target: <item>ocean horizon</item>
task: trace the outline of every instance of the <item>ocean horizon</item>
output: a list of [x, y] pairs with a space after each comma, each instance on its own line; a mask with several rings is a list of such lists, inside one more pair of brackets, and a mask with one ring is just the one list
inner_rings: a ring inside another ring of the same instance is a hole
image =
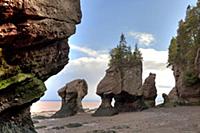
[[[31, 111], [32, 113], [43, 112], [49, 112], [54, 111], [54, 112], [59, 110], [61, 106], [62, 102], [61, 100], [41, 100], [35, 103], [31, 106]], [[83, 100], [82, 103], [83, 108], [86, 109], [93, 109], [98, 108], [101, 102], [102, 101], [94, 100]], [[156, 105], [158, 105], [162, 103], [163, 103], [163, 99], [158, 95], [156, 99]], [[114, 100], [112, 103], [113, 106], [114, 102]]]
[[[31, 106], [31, 111], [32, 113], [43, 112], [52, 112], [50, 111], [54, 112], [59, 110], [61, 106], [62, 102], [61, 100], [43, 100], [39, 101], [35, 103]], [[100, 106], [100, 101], [82, 101], [83, 108], [86, 109], [93, 109], [98, 108], [99, 104]]]

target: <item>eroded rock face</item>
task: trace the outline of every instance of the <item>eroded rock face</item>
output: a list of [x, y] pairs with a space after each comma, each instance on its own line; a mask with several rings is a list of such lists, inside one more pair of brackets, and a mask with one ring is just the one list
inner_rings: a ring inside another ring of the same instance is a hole
[[114, 66], [112, 66], [106, 70], [106, 74], [105, 76], [100, 82], [97, 87], [97, 92], [95, 92], [99, 95], [106, 94], [119, 94], [121, 92], [122, 84], [122, 80], [121, 73], [120, 69]]
[[[102, 102], [99, 108], [95, 113], [94, 116], [98, 116], [96, 115], [101, 114], [100, 116], [106, 116], [113, 115], [117, 114], [116, 110], [119, 112], [123, 112], [141, 110], [143, 109], [142, 98], [142, 92], [140, 89], [142, 85], [142, 62], [138, 62], [137, 64], [124, 64], [123, 66], [119, 67], [116, 66], [112, 66], [106, 70], [106, 74], [105, 76], [100, 82], [97, 87], [97, 94], [101, 97], [102, 101]], [[114, 97], [115, 102], [114, 107], [112, 107], [111, 102]]]
[[93, 115], [94, 116], [112, 116], [118, 114], [118, 110], [114, 107], [111, 105], [112, 100], [114, 96], [113, 94], [104, 94], [106, 95], [102, 95], [101, 98], [101, 104], [99, 108], [97, 109]]
[[169, 64], [174, 72], [175, 83], [175, 87], [173, 89], [169, 94], [169, 104], [174, 105], [200, 105], [200, 44], [200, 38], [199, 40], [200, 32], [200, 13], [199, 15], [200, 9], [200, 1], [198, 0], [197, 4], [194, 6], [188, 6], [185, 19], [184, 19], [179, 22], [179, 26], [177, 30], [177, 36], [172, 38], [169, 49], [169, 58], [168, 60]]
[[[71, 35], [75, 33], [75, 25], [79, 23], [81, 18], [80, 4], [80, 0], [14, 0], [0, 0], [0, 62], [1, 66], [0, 71], [0, 132], [7, 133], [7, 132], [24, 133], [35, 132], [30, 116], [30, 107], [32, 103], [37, 101], [44, 93], [46, 89], [43, 81], [60, 71], [68, 62], [68, 56], [69, 48], [67, 40]], [[14, 108], [15, 112], [12, 112]]]
[[[200, 84], [199, 82], [194, 84], [195, 85], [187, 85], [185, 82], [185, 70], [183, 70], [181, 66], [177, 65], [174, 65], [173, 68], [175, 80], [175, 87], [171, 90], [169, 94], [168, 93], [169, 100], [168, 104], [165, 105], [174, 105], [172, 106], [179, 105], [200, 105]], [[169, 103], [170, 101], [170, 104]]]
[[145, 104], [149, 107], [154, 107], [155, 105], [155, 100], [157, 96], [157, 92], [155, 80], [156, 78], [156, 74], [150, 73], [148, 77], [145, 79], [144, 84], [143, 84], [141, 89], [143, 92], [143, 96]]
[[62, 98], [62, 105], [61, 109], [57, 112], [51, 117], [65, 117], [74, 115], [78, 112], [81, 111], [81, 112], [83, 111], [82, 104], [81, 102], [83, 98], [87, 95], [88, 87], [88, 86], [85, 80], [79, 79], [72, 81], [69, 83], [64, 87], [59, 90], [58, 91], [59, 96]]
[[105, 76], [100, 82], [97, 87], [97, 92], [96, 92], [101, 98], [101, 104], [99, 108], [97, 110], [93, 115], [94, 116], [111, 116], [117, 114], [118, 112], [111, 104], [112, 100], [116, 94], [120, 93], [122, 84], [121, 74], [120, 69], [114, 66], [113, 66], [106, 70], [106, 74]]

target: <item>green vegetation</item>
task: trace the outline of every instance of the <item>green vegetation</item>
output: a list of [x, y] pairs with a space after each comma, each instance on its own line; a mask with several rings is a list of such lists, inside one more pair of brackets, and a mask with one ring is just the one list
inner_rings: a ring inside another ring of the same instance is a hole
[[12, 66], [8, 65], [4, 58], [2, 50], [2, 48], [0, 48], [0, 81], [3, 80], [4, 80], [11, 77], [16, 75], [17, 73], [21, 73], [20, 67], [18, 66]]
[[177, 47], [176, 38], [172, 38], [169, 48], [169, 54], [170, 52], [168, 59], [168, 63], [170, 64], [174, 64], [176, 60], [177, 56]]
[[177, 37], [173, 37], [170, 44], [169, 51], [169, 59], [168, 61], [169, 65], [180, 64], [185, 63], [189, 64], [190, 63], [194, 63], [194, 61], [196, 54], [198, 47], [199, 49], [200, 43], [200, 37], [199, 39], [200, 33], [200, 24], [199, 26], [200, 18], [200, 6], [199, 3], [197, 7], [190, 8], [192, 7], [188, 6], [187, 12], [185, 20], [181, 20], [179, 23], [179, 27], [177, 31]]
[[17, 94], [21, 94], [21, 97], [20, 98], [27, 102], [31, 102], [34, 99], [39, 98], [44, 95], [44, 93], [46, 90], [46, 88], [43, 82], [35, 77], [32, 77], [31, 79], [23, 83], [22, 81], [21, 85], [17, 86], [16, 88], [16, 92]]
[[199, 82], [199, 79], [197, 73], [190, 71], [186, 71], [184, 74], [184, 81], [186, 84], [186, 86], [190, 86], [194, 85]]
[[32, 78], [32, 76], [33, 75], [20, 73], [18, 74], [17, 75], [4, 80], [1, 80], [0, 83], [0, 90], [2, 90], [6, 88], [11, 85], [22, 82], [23, 81], [28, 79], [26, 78]]
[[[0, 71], [0, 91], [3, 90], [8, 89], [12, 89], [19, 95], [22, 100], [27, 102], [31, 101], [36, 98], [40, 98], [43, 95], [46, 88], [43, 82], [34, 76], [34, 74], [30, 74], [24, 73], [21, 71], [20, 67], [16, 65], [14, 66], [8, 64], [4, 58], [3, 53], [1, 47], [0, 50], [0, 66], [1, 64]], [[18, 98], [15, 99], [19, 100]], [[36, 90], [38, 91], [35, 91]]]
[[136, 64], [141, 62], [142, 60], [142, 55], [138, 48], [137, 44], [136, 43], [134, 52], [131, 51], [131, 47], [129, 46], [127, 46], [127, 44], [124, 34], [122, 34], [120, 38], [119, 46], [118, 44], [116, 48], [115, 48], [110, 51], [110, 55], [111, 59], [110, 58], [109, 66], [110, 66], [114, 65], [119, 66], [123, 64]]
[[200, 1], [198, 0], [197, 6], [195, 7], [188, 6], [185, 20], [181, 20], [179, 23], [179, 27], [177, 31], [177, 36], [172, 38], [169, 48], [169, 54], [168, 61], [168, 65], [171, 66], [177, 65], [183, 69], [181, 70], [186, 70], [188, 71], [184, 73], [184, 81], [187, 86], [189, 85], [193, 85], [196, 83], [197, 83], [198, 76], [195, 71], [195, 67], [194, 65], [195, 59], [197, 52], [198, 48], [200, 48]]

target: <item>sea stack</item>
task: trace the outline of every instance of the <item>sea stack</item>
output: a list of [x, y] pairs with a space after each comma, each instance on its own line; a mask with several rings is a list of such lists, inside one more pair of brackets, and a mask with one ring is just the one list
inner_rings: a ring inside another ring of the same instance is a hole
[[81, 79], [77, 79], [77, 80], [72, 81], [68, 83], [62, 88], [59, 90], [58, 91], [59, 96], [62, 98], [62, 104], [61, 109], [52, 116], [53, 117], [57, 117], [57, 118], [61, 117], [65, 117], [74, 115], [78, 112], [83, 112], [82, 104], [81, 102], [83, 98], [87, 95], [88, 87], [88, 86], [85, 80]]
[[0, 3], [0, 65], [1, 63], [0, 72], [0, 133], [36, 133], [30, 115], [30, 106], [44, 95], [46, 88], [43, 82], [53, 75], [58, 73], [68, 62], [68, 52], [69, 54], [68, 38], [75, 33], [75, 28], [76, 24], [80, 23], [81, 18], [80, 1], [78, 0], [6, 0], [1, 0]]
[[[132, 52], [130, 47], [126, 46], [126, 42], [125, 37], [122, 33], [119, 45], [110, 52], [111, 59], [109, 64], [109, 68], [106, 70], [106, 74], [105, 76], [100, 82], [97, 87], [97, 94], [101, 97], [102, 101], [101, 105], [100, 106], [94, 114], [94, 116], [109, 116], [117, 114], [119, 112], [126, 112], [142, 110], [146, 108], [148, 108], [147, 107], [144, 102], [143, 92], [142, 88], [142, 56], [136, 44], [134, 52]], [[143, 87], [146, 89], [144, 92], [151, 91], [147, 89], [151, 89], [155, 89], [153, 85], [147, 83], [148, 85], [147, 87]], [[111, 105], [112, 100], [115, 100], [114, 106]], [[155, 78], [153, 82], [151, 83], [155, 85]]]
[[145, 104], [150, 108], [151, 107], [155, 107], [155, 100], [157, 96], [157, 92], [155, 80], [156, 78], [156, 74], [150, 73], [149, 75], [145, 80], [143, 84], [141, 89], [143, 92], [143, 96]]

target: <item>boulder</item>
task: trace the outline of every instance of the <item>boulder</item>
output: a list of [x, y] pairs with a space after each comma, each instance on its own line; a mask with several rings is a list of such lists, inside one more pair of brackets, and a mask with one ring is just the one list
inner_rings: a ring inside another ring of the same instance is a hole
[[62, 104], [61, 109], [52, 116], [53, 117], [65, 117], [74, 115], [78, 112], [83, 112], [82, 104], [81, 102], [83, 98], [87, 95], [88, 87], [86, 81], [82, 79], [78, 79], [73, 81], [72, 81], [68, 83], [62, 88], [59, 90], [58, 91], [59, 96], [62, 98]]
[[5, 133], [15, 132], [16, 133], [35, 133], [34, 127], [30, 115], [30, 106], [44, 95], [46, 88], [43, 82], [51, 76], [58, 73], [68, 62], [68, 54], [69, 50], [68, 39], [71, 35], [75, 33], [75, 28], [76, 24], [80, 23], [81, 18], [80, 1], [78, 0], [26, 0], [1, 0], [0, 3], [0, 65], [1, 63], [0, 72], [0, 132]]

